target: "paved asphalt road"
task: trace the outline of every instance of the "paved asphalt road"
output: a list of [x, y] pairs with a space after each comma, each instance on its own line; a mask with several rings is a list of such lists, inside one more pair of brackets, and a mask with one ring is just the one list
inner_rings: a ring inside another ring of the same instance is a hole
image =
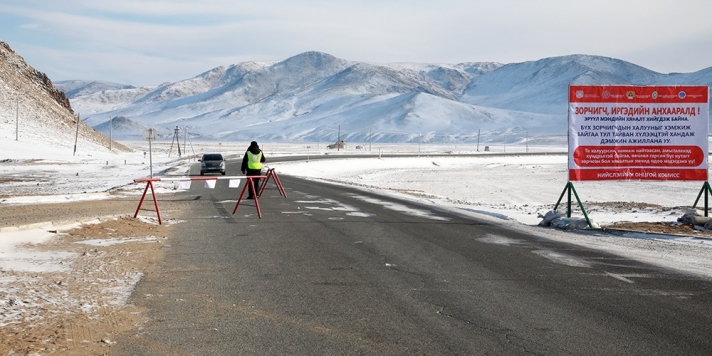
[[142, 279], [132, 298], [132, 303], [148, 308], [150, 320], [139, 330], [120, 338], [111, 353], [123, 355], [598, 355], [712, 355], [712, 283], [608, 254], [538, 238], [488, 223], [349, 188], [281, 177], [289, 198], [281, 197], [271, 181], [260, 201], [263, 215], [259, 220], [253, 201], [243, 201], [235, 215], [231, 215], [239, 190], [227, 188], [227, 181], [219, 181], [216, 189], [197, 188], [168, 199], [185, 201], [187, 214], [164, 212], [165, 216], [186, 220], [176, 225], [164, 261]]

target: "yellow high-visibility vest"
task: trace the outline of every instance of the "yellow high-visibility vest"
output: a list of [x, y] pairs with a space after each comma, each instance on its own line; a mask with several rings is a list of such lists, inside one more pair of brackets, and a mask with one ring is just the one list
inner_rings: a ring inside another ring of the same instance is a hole
[[262, 152], [255, 154], [249, 151], [247, 151], [248, 162], [247, 165], [248, 169], [255, 170], [261, 170], [262, 168], [261, 157], [262, 159]]

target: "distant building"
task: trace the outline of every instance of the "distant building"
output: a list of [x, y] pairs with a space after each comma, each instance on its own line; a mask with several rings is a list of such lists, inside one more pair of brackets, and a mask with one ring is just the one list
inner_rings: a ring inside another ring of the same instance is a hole
[[346, 145], [344, 141], [342, 140], [340, 140], [336, 142], [337, 143], [327, 145], [327, 148], [330, 149], [345, 149], [346, 147]]

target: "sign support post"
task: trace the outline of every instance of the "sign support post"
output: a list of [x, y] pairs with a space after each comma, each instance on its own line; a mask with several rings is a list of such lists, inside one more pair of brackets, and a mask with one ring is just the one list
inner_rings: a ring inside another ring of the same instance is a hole
[[696, 207], [703, 193], [704, 195], [704, 216], [708, 218], [709, 212], [708, 214], [709, 202], [709, 196], [712, 195], [712, 189], [710, 186], [709, 181], [705, 181], [702, 188], [697, 197], [693, 205], [693, 208], [697, 208]]
[[573, 193], [586, 220], [589, 228], [593, 228], [593, 226], [584, 207], [584, 206], [579, 197], [574, 187], [572, 182], [569, 181], [566, 185], [559, 198], [553, 210], [556, 211], [565, 193], [568, 195], [567, 199], [567, 217], [570, 218], [572, 214], [572, 199], [571, 195], [573, 191]]

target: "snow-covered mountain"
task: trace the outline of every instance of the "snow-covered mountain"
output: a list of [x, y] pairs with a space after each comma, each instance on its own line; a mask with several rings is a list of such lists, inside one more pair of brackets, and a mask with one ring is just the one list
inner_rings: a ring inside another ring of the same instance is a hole
[[212, 140], [309, 141], [335, 141], [338, 133], [346, 141], [403, 142], [448, 142], [501, 141], [504, 135], [514, 142], [526, 136], [564, 136], [566, 132], [567, 93], [569, 84], [683, 84], [712, 85], [712, 67], [695, 73], [661, 74], [622, 60], [598, 56], [574, 55], [508, 64], [485, 62], [450, 64], [421, 64], [413, 63], [377, 64], [344, 60], [321, 52], [306, 52], [279, 62], [248, 62], [212, 69], [195, 77], [173, 83], [141, 88], [111, 83], [69, 81], [55, 83], [67, 93], [73, 108], [85, 122], [99, 131], [108, 134], [108, 120], [122, 116], [123, 128], [113, 127], [114, 137], [132, 139], [141, 137], [140, 127], [154, 127], [164, 136], [171, 137], [175, 127], [186, 128], [195, 138]]
[[712, 67], [695, 73], [685, 74], [661, 74], [631, 63], [616, 59], [598, 56], [578, 55], [548, 58], [530, 62], [508, 64], [472, 80], [460, 100], [468, 103], [510, 110], [533, 112], [567, 117], [568, 88], [570, 84], [594, 85], [599, 84], [624, 85], [671, 85], [675, 84], [698, 85], [710, 85], [712, 81]]

